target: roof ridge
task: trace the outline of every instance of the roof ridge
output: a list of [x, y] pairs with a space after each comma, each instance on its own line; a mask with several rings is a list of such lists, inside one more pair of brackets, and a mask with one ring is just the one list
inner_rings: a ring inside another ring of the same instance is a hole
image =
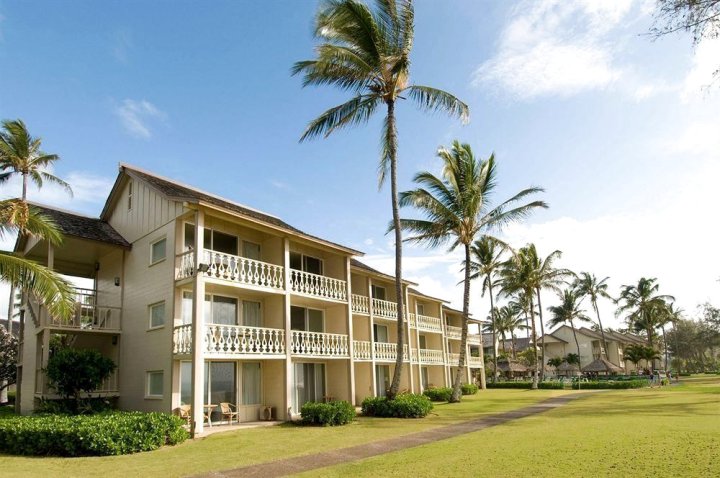
[[90, 219], [99, 220], [97, 221], [105, 222], [101, 218], [80, 213], [66, 209], [57, 207], [55, 206], [33, 201], [25, 201], [30, 205], [43, 208], [49, 209], [67, 214], [85, 218]]

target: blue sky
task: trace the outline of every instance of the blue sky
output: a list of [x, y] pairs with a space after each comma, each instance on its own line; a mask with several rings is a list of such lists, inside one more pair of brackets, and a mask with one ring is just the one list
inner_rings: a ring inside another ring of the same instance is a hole
[[[502, 2], [501, 1], [416, 2], [416, 37], [412, 59], [412, 82], [448, 89], [470, 105], [471, 121], [467, 126], [441, 115], [426, 115], [407, 103], [399, 106], [401, 188], [409, 188], [412, 175], [423, 168], [437, 173], [436, 148], [456, 138], [471, 144], [481, 157], [495, 151], [499, 166], [498, 202], [529, 185], [543, 186], [550, 209], [502, 232], [516, 247], [534, 241], [544, 256], [556, 248], [564, 251], [563, 266], [611, 277], [612, 291], [643, 276], [658, 277], [663, 292], [676, 295], [680, 306], [691, 312], [697, 303], [719, 298], [720, 257], [715, 244], [719, 228], [711, 210], [720, 171], [720, 86], [707, 87], [720, 57], [720, 43], [706, 42], [693, 49], [689, 36], [679, 35], [655, 41], [644, 35], [651, 23], [652, 1]], [[297, 141], [308, 121], [349, 96], [330, 89], [301, 89], [300, 79], [289, 75], [292, 62], [313, 57], [312, 20], [318, 4], [314, 1], [152, 2], [26, 2], [1, 0], [0, 11], [0, 118], [23, 118], [34, 135], [42, 136], [45, 150], [63, 157], [54, 172], [74, 185], [74, 200], [51, 188], [31, 192], [29, 198], [93, 215], [98, 214], [121, 161], [133, 164], [279, 216], [301, 229], [367, 252], [366, 261], [390, 273], [392, 247], [384, 233], [389, 216], [389, 190], [378, 191], [376, 178], [380, 117], [361, 127], [302, 144]], [[404, 264], [409, 278], [420, 281], [422, 290], [460, 303], [458, 255], [412, 247]], [[473, 311], [485, 315], [486, 305], [474, 290]], [[17, 186], [5, 186], [0, 195], [16, 195]], [[613, 308], [605, 303], [604, 316], [610, 316]]]

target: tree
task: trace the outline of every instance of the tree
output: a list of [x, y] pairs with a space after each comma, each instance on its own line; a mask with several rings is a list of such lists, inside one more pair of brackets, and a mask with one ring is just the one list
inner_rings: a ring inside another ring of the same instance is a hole
[[608, 286], [607, 282], [609, 277], [598, 280], [595, 275], [588, 272], [581, 272], [574, 282], [573, 287], [578, 295], [582, 298], [588, 297], [596, 314], [597, 319], [603, 342], [603, 346], [601, 352], [601, 356], [607, 356], [607, 351], [608, 347], [604, 329], [601, 320], [597, 303], [599, 298], [603, 298], [612, 299], [607, 291]]
[[[483, 279], [482, 283], [481, 296], [484, 297], [486, 290], [489, 294], [490, 302], [490, 309], [491, 327], [493, 346], [493, 370], [497, 371], [497, 338], [496, 309], [494, 305], [493, 287], [493, 283], [495, 279], [495, 274], [503, 262], [501, 259], [503, 252], [508, 248], [505, 244], [490, 236], [484, 236], [474, 242], [471, 248], [472, 255], [475, 260], [470, 263], [472, 273], [469, 279], [473, 280], [482, 277]], [[496, 383], [497, 373], [493, 372], [493, 383]]]
[[410, 99], [425, 110], [446, 112], [467, 122], [469, 110], [466, 104], [447, 92], [427, 86], [409, 84], [410, 60], [414, 34], [414, 8], [411, 0], [377, 0], [373, 9], [358, 0], [327, 0], [315, 18], [315, 36], [321, 43], [316, 49], [317, 59], [297, 62], [292, 69], [292, 74], [303, 74], [303, 86], [316, 85], [332, 85], [355, 95], [345, 103], [331, 108], [310, 123], [301, 137], [301, 141], [321, 135], [326, 137], [337, 130], [367, 122], [379, 106], [384, 106], [386, 111], [382, 134], [379, 180], [381, 186], [389, 169], [390, 177], [392, 213], [395, 238], [395, 280], [397, 307], [397, 359], [388, 397], [393, 399], [399, 390], [403, 364], [402, 352], [404, 345], [404, 311], [402, 287], [402, 241], [399, 212], [398, 187], [397, 134], [395, 108], [399, 100]]
[[8, 387], [16, 382], [17, 372], [18, 348], [18, 340], [0, 324], [0, 392], [4, 391]]
[[661, 295], [657, 294], [660, 285], [656, 283], [657, 279], [642, 277], [636, 285], [624, 285], [622, 286], [620, 295], [616, 302], [619, 306], [616, 313], [617, 316], [627, 313], [625, 319], [629, 327], [645, 331], [647, 335], [648, 346], [653, 347], [653, 337], [655, 330], [658, 326], [661, 319], [662, 311], [665, 306], [666, 301], [675, 301], [674, 297], [667, 295]]
[[556, 327], [563, 324], [569, 324], [572, 330], [574, 339], [576, 345], [578, 358], [581, 356], [580, 348], [575, 327], [575, 321], [582, 322], [592, 322], [580, 307], [580, 301], [576, 293], [571, 289], [565, 289], [559, 296], [562, 302], [558, 305], [549, 307], [547, 310], [551, 312], [552, 316], [548, 323], [548, 327]]
[[77, 412], [82, 399], [81, 395], [83, 392], [89, 394], [100, 387], [103, 381], [107, 379], [117, 367], [110, 358], [105, 357], [99, 352], [95, 350], [66, 347], [56, 351], [48, 360], [46, 372], [51, 387], [57, 390], [59, 394], [72, 403], [71, 409]]
[[463, 320], [458, 368], [454, 380], [451, 402], [459, 402], [461, 395], [461, 381], [466, 359], [472, 254], [471, 249], [473, 243], [480, 235], [488, 235], [490, 231], [499, 229], [505, 224], [525, 218], [537, 207], [548, 207], [542, 200], [517, 205], [527, 197], [543, 190], [539, 188], [529, 188], [521, 191], [495, 208], [491, 208], [491, 198], [496, 185], [496, 169], [494, 155], [485, 160], [478, 160], [469, 145], [455, 140], [450, 149], [441, 147], [437, 153], [443, 164], [441, 178], [427, 172], [421, 172], [415, 175], [414, 180], [420, 187], [400, 194], [401, 207], [412, 206], [421, 212], [427, 219], [400, 219], [400, 226], [411, 234], [405, 241], [427, 244], [430, 248], [449, 243], [449, 252], [460, 246], [464, 249], [463, 263], [464, 273], [463, 287]]
[[626, 360], [630, 360], [636, 367], [640, 361], [644, 360], [651, 366], [652, 366], [651, 362], [660, 358], [657, 352], [653, 347], [637, 344], [633, 344], [626, 347], [623, 352]]
[[60, 185], [72, 196], [72, 189], [68, 183], [46, 171], [54, 162], [60, 159], [56, 154], [47, 154], [41, 150], [41, 138], [32, 137], [29, 133], [26, 126], [22, 120], [4, 120], [2, 124], [3, 130], [0, 134], [0, 170], [4, 171], [0, 177], [0, 181], [4, 181], [14, 174], [19, 174], [22, 178], [22, 194], [21, 198], [24, 202], [27, 198], [28, 180], [32, 180], [38, 188], [42, 187], [46, 181]]
[[522, 311], [517, 304], [512, 302], [502, 307], [497, 308], [495, 315], [496, 319], [496, 326], [497, 332], [502, 337], [503, 343], [503, 352], [505, 352], [505, 343], [507, 335], [511, 336], [512, 352], [512, 358], [516, 358], [516, 340], [515, 331], [527, 328], [521, 315]]

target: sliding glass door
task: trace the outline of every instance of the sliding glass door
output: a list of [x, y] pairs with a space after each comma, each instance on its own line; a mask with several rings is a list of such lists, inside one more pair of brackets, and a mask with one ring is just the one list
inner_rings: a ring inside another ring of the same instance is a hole
[[312, 401], [321, 403], [326, 395], [325, 388], [325, 365], [317, 363], [296, 363], [294, 367], [294, 384], [295, 392], [293, 395], [293, 411], [298, 412], [304, 403]]

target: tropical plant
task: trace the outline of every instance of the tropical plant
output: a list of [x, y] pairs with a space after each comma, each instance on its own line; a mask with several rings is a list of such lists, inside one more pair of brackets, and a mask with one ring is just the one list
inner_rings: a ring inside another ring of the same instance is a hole
[[449, 243], [449, 252], [461, 245], [464, 251], [463, 264], [464, 269], [463, 320], [458, 368], [454, 378], [452, 402], [459, 402], [461, 395], [462, 377], [466, 359], [472, 254], [471, 249], [473, 242], [481, 235], [487, 235], [490, 231], [499, 229], [505, 224], [525, 218], [537, 207], [548, 207], [542, 200], [517, 205], [528, 196], [543, 191], [534, 187], [523, 190], [496, 207], [491, 209], [491, 198], [496, 185], [496, 170], [494, 155], [485, 160], [478, 160], [469, 145], [455, 140], [450, 149], [440, 147], [437, 154], [443, 163], [441, 178], [429, 172], [421, 172], [415, 175], [414, 182], [421, 187], [400, 194], [401, 207], [413, 206], [424, 215], [427, 219], [400, 219], [400, 226], [411, 234], [405, 241], [424, 243], [431, 247]]
[[636, 367], [640, 361], [645, 360], [650, 366], [652, 362], [660, 358], [657, 352], [653, 347], [637, 344], [633, 344], [626, 347], [623, 352], [625, 360], [630, 360]]
[[495, 325], [498, 333], [501, 337], [503, 341], [503, 353], [506, 353], [505, 344], [508, 334], [511, 338], [512, 352], [512, 358], [516, 358], [516, 338], [515, 331], [526, 329], [525, 320], [521, 315], [522, 311], [516, 303], [512, 302], [497, 309], [495, 313], [496, 322]]
[[662, 333], [662, 338], [664, 350], [664, 367], [666, 371], [668, 368], [668, 344], [665, 326], [672, 323], [674, 329], [674, 327], [678, 320], [681, 320], [683, 315], [683, 310], [675, 306], [675, 303], [666, 303], [661, 313], [659, 323]]
[[609, 277], [598, 280], [595, 275], [588, 272], [581, 272], [574, 282], [573, 287], [578, 295], [582, 298], [588, 297], [596, 314], [597, 319], [603, 342], [603, 346], [601, 352], [601, 356], [607, 356], [608, 346], [597, 303], [599, 298], [612, 299], [607, 291], [608, 287], [607, 281]]
[[[503, 262], [501, 258], [505, 250], [510, 248], [504, 243], [491, 236], [486, 235], [475, 241], [470, 249], [474, 260], [470, 262], [471, 272], [470, 280], [472, 280], [482, 277], [482, 281], [481, 296], [484, 297], [486, 290], [489, 294], [490, 302], [490, 329], [492, 334], [493, 350], [493, 370], [497, 371], [497, 337], [496, 310], [494, 303], [493, 284], [495, 280], [495, 274]], [[495, 382], [498, 374], [494, 372], [492, 381]]]
[[563, 359], [564, 362], [569, 364], [570, 365], [576, 365], [579, 367], [581, 362], [580, 361], [580, 354], [568, 353]]
[[116, 364], [109, 358], [105, 357], [98, 351], [89, 349], [79, 349], [68, 347], [59, 350], [48, 359], [46, 373], [51, 387], [66, 399], [74, 403], [73, 410], [80, 410], [81, 392], [90, 393], [99, 388], [103, 381], [107, 379], [116, 368]]
[[18, 346], [18, 340], [0, 324], [0, 394], [8, 387], [16, 382], [17, 372]]
[[[384, 106], [386, 111], [382, 134], [379, 180], [381, 186], [389, 170], [390, 176], [392, 215], [395, 234], [395, 279], [397, 307], [397, 348], [402, 351], [404, 344], [403, 324], [404, 312], [402, 285], [402, 243], [398, 197], [397, 129], [395, 108], [399, 100], [410, 99], [427, 111], [443, 111], [467, 121], [470, 113], [467, 105], [447, 92], [427, 86], [409, 84], [410, 70], [410, 57], [414, 35], [414, 8], [411, 0], [376, 0], [374, 9], [357, 0], [327, 0], [315, 18], [315, 36], [319, 41], [315, 59], [294, 63], [292, 74], [303, 74], [303, 86], [331, 85], [355, 94], [349, 101], [329, 109], [309, 124], [301, 137], [301, 141], [321, 135], [327, 136], [337, 130], [367, 122], [379, 106]], [[398, 355], [388, 396], [393, 399], [398, 393], [403, 366], [402, 353]]]
[[653, 347], [653, 336], [661, 321], [667, 301], [675, 301], [674, 296], [658, 294], [659, 286], [656, 278], [643, 278], [635, 285], [623, 285], [619, 297], [616, 302], [619, 306], [616, 312], [617, 317], [626, 312], [625, 320], [630, 328], [646, 331], [648, 346]]
[[549, 307], [548, 310], [553, 314], [547, 325], [552, 328], [565, 324], [569, 324], [572, 330], [575, 343], [576, 343], [578, 357], [581, 357], [580, 346], [577, 337], [575, 326], [575, 322], [591, 322], [580, 307], [580, 301], [576, 293], [571, 289], [566, 289], [559, 295], [561, 302], [559, 305]]
[[27, 200], [27, 188], [29, 180], [33, 181], [39, 189], [47, 182], [54, 183], [61, 186], [72, 196], [72, 189], [68, 183], [45, 170], [60, 158], [55, 154], [47, 154], [41, 150], [41, 138], [36, 138], [30, 135], [24, 122], [19, 120], [3, 120], [2, 125], [3, 131], [0, 132], [0, 169], [2, 173], [0, 181], [4, 181], [14, 174], [19, 174], [22, 178], [22, 193], [21, 200]]
[[562, 357], [555, 357], [548, 359], [547, 364], [547, 365], [557, 369], [564, 361]]

